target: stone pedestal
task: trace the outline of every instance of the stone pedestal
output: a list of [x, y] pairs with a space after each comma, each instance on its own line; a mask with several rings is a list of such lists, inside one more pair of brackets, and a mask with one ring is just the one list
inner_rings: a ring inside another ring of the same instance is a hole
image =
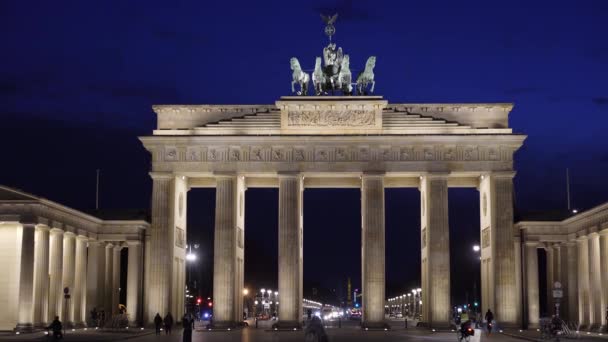
[[33, 329], [34, 309], [34, 305], [33, 296], [34, 290], [33, 286], [34, 282], [34, 259], [35, 237], [35, 226], [32, 224], [23, 224], [22, 229], [20, 267], [19, 290], [19, 308], [17, 325], [15, 331], [30, 331]]
[[87, 285], [86, 280], [87, 272], [86, 274], [87, 262], [87, 237], [83, 236], [79, 236], [76, 238], [75, 259], [75, 280], [72, 298], [74, 309], [74, 324], [80, 327], [84, 326], [86, 317], [85, 307], [86, 303], [86, 289]]
[[34, 277], [34, 325], [37, 327], [43, 327], [47, 325], [49, 298], [48, 294], [49, 288], [49, 227], [42, 225], [37, 225], [35, 233], [35, 247], [34, 256], [35, 260]]
[[303, 242], [303, 230], [302, 223], [303, 205], [302, 196], [303, 186], [301, 177], [296, 174], [280, 174], [279, 179], [279, 266], [278, 272], [279, 276], [278, 282], [280, 301], [278, 316], [279, 320], [277, 327], [281, 329], [301, 328], [302, 303], [303, 269], [303, 256], [302, 252]]
[[421, 179], [420, 189], [421, 193], [421, 215], [422, 229], [421, 233], [422, 253], [422, 300], [423, 304], [422, 319], [431, 327], [448, 327], [451, 318], [450, 291], [450, 266], [449, 243], [448, 197], [447, 174], [428, 174]]
[[142, 247], [140, 241], [127, 241], [128, 251], [127, 295], [127, 302], [126, 304], [129, 315], [130, 325], [134, 326], [138, 326], [140, 322], [139, 317], [140, 310], [141, 292], [142, 287], [141, 276], [143, 274], [142, 263]]
[[527, 305], [527, 318], [528, 328], [537, 328], [539, 325], [540, 312], [539, 293], [539, 284], [538, 261], [538, 254], [537, 250], [538, 246], [538, 242], [526, 242], [525, 246], [526, 246], [525, 254], [526, 260], [526, 283]]
[[63, 265], [63, 231], [54, 227], [50, 232], [49, 255], [50, 255], [49, 262], [49, 304], [47, 321], [51, 322], [56, 316], [61, 317], [62, 315], [63, 291], [62, 283]]

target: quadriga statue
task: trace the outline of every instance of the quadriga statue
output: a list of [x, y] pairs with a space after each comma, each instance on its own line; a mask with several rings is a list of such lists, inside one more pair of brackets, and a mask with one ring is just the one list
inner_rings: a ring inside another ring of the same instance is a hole
[[356, 82], [357, 92], [358, 95], [368, 95], [367, 88], [371, 83], [369, 93], [373, 93], [375, 84], [374, 78], [374, 74], [373, 70], [375, 66], [376, 60], [376, 56], [372, 56], [368, 58], [364, 71], [358, 75]]
[[292, 93], [296, 92], [295, 88], [295, 84], [298, 83], [301, 89], [296, 93], [299, 95], [307, 95], [310, 78], [309, 74], [303, 71], [297, 58], [293, 57], [290, 60], [291, 70], [293, 71], [292, 76], [291, 89], [292, 87]]

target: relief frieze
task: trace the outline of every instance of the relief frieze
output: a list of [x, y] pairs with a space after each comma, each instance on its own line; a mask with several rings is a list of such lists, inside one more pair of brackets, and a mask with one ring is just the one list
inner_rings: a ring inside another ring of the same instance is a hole
[[376, 111], [372, 110], [356, 110], [350, 109], [348, 110], [310, 110], [290, 111], [287, 115], [287, 122], [288, 126], [301, 127], [305, 126], [312, 127], [369, 127], [375, 126], [376, 115]]

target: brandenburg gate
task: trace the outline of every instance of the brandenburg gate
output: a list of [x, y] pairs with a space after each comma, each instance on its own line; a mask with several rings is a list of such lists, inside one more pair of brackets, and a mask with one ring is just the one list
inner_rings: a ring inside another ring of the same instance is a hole
[[448, 187], [471, 187], [479, 190], [481, 232], [481, 273], [483, 309], [491, 308], [502, 325], [521, 326], [521, 264], [519, 235], [513, 227], [513, 156], [527, 136], [511, 132], [507, 119], [513, 105], [504, 103], [439, 104], [389, 103], [380, 96], [283, 96], [273, 105], [163, 105], [154, 107], [157, 117], [157, 128], [152, 135], [139, 138], [152, 157], [151, 176], [153, 180], [152, 223], [146, 238], [149, 247], [145, 263], [145, 320], [150, 323], [156, 313], [183, 311], [187, 220], [186, 216], [187, 194], [190, 188], [216, 187], [213, 288], [214, 304], [214, 326], [233, 327], [241, 322], [243, 309], [245, 193], [248, 188], [275, 187], [279, 189], [279, 283], [279, 328], [297, 328], [302, 319], [303, 255], [303, 241], [303, 192], [308, 188], [361, 188], [361, 212], [363, 327], [384, 328], [385, 278], [385, 188], [418, 188], [420, 192], [423, 320], [431, 326], [447, 326], [450, 319], [450, 266], [448, 212]]

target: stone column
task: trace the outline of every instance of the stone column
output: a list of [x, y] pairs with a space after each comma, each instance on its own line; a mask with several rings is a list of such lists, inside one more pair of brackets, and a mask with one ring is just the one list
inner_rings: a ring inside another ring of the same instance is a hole
[[303, 186], [301, 177], [296, 174], [279, 174], [279, 235], [278, 239], [279, 247], [279, 276], [278, 283], [280, 298], [279, 313], [279, 327], [283, 329], [300, 327], [300, 323], [302, 312], [302, 282], [303, 276], [302, 272], [303, 258], [302, 252], [303, 240], [303, 231], [301, 225], [301, 216], [303, 211], [302, 194]]
[[47, 321], [52, 321], [56, 316], [61, 317], [62, 315], [63, 291], [62, 283], [63, 265], [63, 243], [64, 235], [63, 230], [55, 228], [50, 230], [49, 257], [49, 303]]
[[34, 256], [35, 260], [34, 269], [34, 327], [42, 327], [47, 326], [48, 309], [49, 299], [48, 293], [49, 289], [49, 227], [44, 225], [37, 225], [35, 232], [35, 249]]
[[102, 242], [94, 240], [89, 240], [88, 244], [86, 292], [86, 301], [85, 320], [89, 320], [90, 318], [89, 314], [94, 308], [99, 312], [104, 305], [105, 270], [105, 244]]
[[552, 245], [549, 243], [545, 249], [546, 255], [546, 277], [547, 287], [545, 295], [546, 297], [546, 309], [545, 307], [546, 312], [549, 317], [554, 314], [554, 301], [552, 296], [552, 292], [554, 281], [554, 250]]
[[527, 284], [526, 284], [528, 324], [529, 328], [535, 328], [539, 326], [540, 309], [539, 298], [539, 285], [538, 262], [538, 256], [537, 252], [538, 244], [537, 242], [526, 242], [526, 276]]
[[447, 174], [428, 174], [421, 179], [422, 258], [423, 264], [422, 273], [424, 277], [422, 290], [423, 314], [423, 319], [432, 327], [445, 327], [449, 326], [451, 308], [450, 297], [450, 266], [449, 243], [448, 197]]
[[63, 266], [62, 283], [63, 287], [69, 288], [71, 298], [67, 300], [63, 299], [62, 323], [69, 327], [73, 326], [74, 320], [74, 315], [73, 304], [75, 269], [75, 234], [70, 232], [64, 232], [63, 249]]
[[105, 268], [104, 305], [104, 310], [106, 315], [106, 319], [110, 318], [113, 312], [113, 273], [113, 254], [114, 246], [111, 242], [105, 245]]
[[556, 250], [556, 254], [558, 266], [558, 273], [557, 280], [562, 284], [563, 296], [560, 302], [560, 317], [566, 321], [569, 321], [569, 298], [568, 294], [569, 290], [569, 286], [568, 281], [569, 281], [568, 272], [568, 262], [570, 257], [567, 246], [564, 242], [560, 244], [555, 246]]
[[384, 176], [379, 174], [364, 174], [362, 177], [361, 200], [362, 230], [362, 292], [363, 328], [384, 328], [386, 324], [382, 306], [385, 296], [385, 211], [384, 188]]
[[128, 249], [127, 297], [127, 301], [126, 305], [129, 313], [129, 323], [133, 326], [138, 326], [140, 323], [139, 315], [140, 311], [140, 306], [142, 283], [141, 275], [143, 274], [142, 263], [142, 246], [140, 241], [127, 241]]
[[121, 245], [115, 245], [113, 251], [113, 255], [112, 260], [113, 264], [112, 269], [112, 306], [111, 313], [118, 313], [118, 306], [120, 299], [120, 284], [121, 264], [120, 260], [122, 247]]
[[[600, 238], [600, 247], [601, 281], [603, 297], [602, 309], [608, 310], [608, 229], [605, 229], [599, 232]], [[602, 324], [604, 327], [608, 327], [605, 314], [602, 317]], [[603, 312], [606, 313], [606, 311]]]
[[236, 308], [236, 264], [237, 233], [236, 220], [237, 207], [236, 203], [237, 199], [237, 191], [236, 176], [229, 175], [216, 177], [216, 208], [214, 240], [214, 275], [213, 282], [214, 304], [214, 325], [219, 328], [227, 328], [235, 326]]
[[578, 287], [579, 319], [579, 323], [583, 326], [588, 326], [590, 323], [590, 313], [589, 290], [589, 259], [587, 236], [582, 236], [577, 239], [578, 259]]
[[578, 255], [576, 242], [566, 242], [567, 256], [566, 262], [567, 272], [567, 279], [565, 296], [567, 295], [568, 320], [571, 322], [575, 322], [579, 321], [579, 314], [578, 273], [577, 269], [578, 267]]
[[74, 288], [72, 294], [72, 300], [74, 309], [74, 325], [81, 327], [85, 325], [86, 313], [85, 314], [86, 304], [86, 278], [87, 274], [86, 270], [87, 266], [87, 237], [79, 235], [76, 239], [75, 256], [75, 269]]
[[34, 266], [35, 232], [35, 224], [23, 224], [22, 226], [20, 267], [18, 313], [18, 320], [15, 330], [20, 331], [29, 331], [33, 330], [34, 311], [34, 303], [33, 299], [34, 287]]
[[521, 325], [521, 302], [517, 300], [518, 294], [521, 290], [518, 286], [517, 276], [513, 258], [515, 234], [513, 228], [513, 179], [515, 172], [494, 172], [481, 177], [479, 190], [480, 190], [482, 258], [482, 302], [484, 311], [491, 307], [495, 315], [495, 319], [504, 326], [516, 327]]
[[589, 293], [590, 313], [590, 322], [594, 328], [600, 328], [605, 312], [605, 302], [603, 295], [601, 280], [600, 249], [600, 242], [599, 235], [597, 232], [593, 232], [588, 235], [589, 253], [589, 265], [590, 289]]
[[173, 255], [173, 239], [169, 238], [173, 235], [174, 226], [173, 228], [174, 176], [169, 173], [150, 172], [153, 181], [152, 200], [152, 217], [150, 229], [150, 246], [151, 250], [148, 295], [148, 315], [146, 318], [146, 323], [152, 323], [154, 317], [158, 312], [162, 316], [166, 315], [170, 307], [172, 271]]

